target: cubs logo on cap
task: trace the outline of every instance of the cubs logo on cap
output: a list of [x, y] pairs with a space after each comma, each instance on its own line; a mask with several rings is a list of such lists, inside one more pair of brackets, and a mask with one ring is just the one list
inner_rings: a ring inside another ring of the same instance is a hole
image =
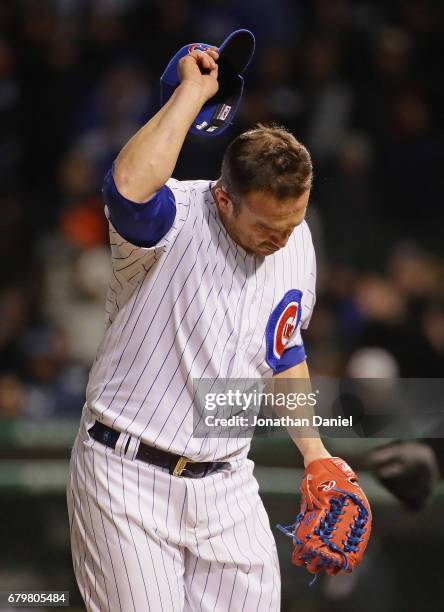
[[[301, 320], [301, 303], [302, 293], [300, 290], [292, 289], [286, 293], [275, 308], [270, 316], [266, 329], [266, 358], [267, 362], [274, 371], [278, 373], [283, 365], [281, 361], [287, 345], [295, 332]], [[294, 347], [303, 351], [303, 344], [302, 347]], [[285, 363], [286, 368], [292, 365]]]
[[203, 52], [208, 48], [207, 46], [200, 43], [194, 43], [190, 45], [188, 49], [188, 53], [192, 53], [193, 51], [198, 50]]

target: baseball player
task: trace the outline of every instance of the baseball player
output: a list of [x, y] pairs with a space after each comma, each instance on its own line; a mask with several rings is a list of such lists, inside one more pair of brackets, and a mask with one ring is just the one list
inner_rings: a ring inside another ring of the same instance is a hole
[[[309, 377], [301, 331], [308, 326], [315, 300], [315, 254], [305, 216], [313, 177], [309, 152], [285, 129], [260, 126], [237, 137], [226, 149], [219, 180], [179, 181], [171, 178], [181, 148], [191, 126], [200, 131], [214, 126], [209, 119], [196, 123], [196, 116], [218, 92], [221, 61], [217, 48], [192, 46], [177, 62], [178, 83], [161, 109], [124, 146], [104, 181], [105, 209], [109, 222], [113, 272], [106, 304], [107, 327], [90, 374], [80, 428], [72, 453], [67, 491], [73, 561], [76, 578], [88, 611], [275, 611], [280, 610], [280, 575], [275, 543], [253, 473], [248, 437], [193, 437], [194, 378]], [[350, 485], [355, 496], [362, 492], [347, 464], [330, 455], [319, 438], [294, 438], [308, 468], [302, 517], [310, 509], [313, 541], [318, 540], [319, 555], [296, 536], [293, 560], [314, 572], [324, 569], [332, 574], [355, 565], [341, 565], [344, 554], [335, 553], [328, 537], [339, 518], [327, 504], [335, 497], [332, 482]], [[323, 486], [319, 504], [309, 489], [311, 480]], [[364, 528], [357, 522], [351, 537], [361, 542]], [[232, 107], [217, 114], [222, 122]]]

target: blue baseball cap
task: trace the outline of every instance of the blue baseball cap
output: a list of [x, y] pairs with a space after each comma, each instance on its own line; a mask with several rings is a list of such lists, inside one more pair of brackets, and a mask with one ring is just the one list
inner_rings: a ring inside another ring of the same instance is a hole
[[[219, 54], [218, 65], [218, 76], [219, 88], [217, 93], [209, 100], [205, 104], [195, 119], [189, 131], [190, 133], [200, 136], [217, 136], [223, 132], [232, 124], [240, 103], [242, 96], [244, 84], [243, 74], [251, 61], [255, 48], [255, 38], [251, 31], [244, 29], [240, 29], [231, 33], [223, 42], [218, 49]], [[170, 61], [160, 79], [161, 87], [161, 105], [165, 104], [179, 84], [178, 65], [180, 59], [195, 50], [203, 51], [214, 46], [206, 43], [191, 43], [181, 48]]]

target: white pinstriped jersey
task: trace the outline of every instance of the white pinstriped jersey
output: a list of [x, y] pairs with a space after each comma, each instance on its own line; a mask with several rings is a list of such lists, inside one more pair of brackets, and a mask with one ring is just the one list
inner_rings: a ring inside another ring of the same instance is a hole
[[298, 317], [282, 336], [286, 349], [302, 345], [301, 329], [308, 326], [315, 300], [315, 256], [309, 229], [305, 221], [295, 229], [285, 247], [266, 257], [250, 255], [230, 238], [220, 220], [208, 181], [179, 181], [171, 178], [166, 184], [174, 193], [177, 211], [173, 226], [155, 247], [149, 248], [135, 246], [120, 236], [110, 222], [110, 235], [113, 270], [107, 301], [107, 327], [90, 375], [87, 391], [87, 404], [99, 420], [146, 443], [197, 461], [220, 460], [230, 457], [240, 458], [248, 453], [249, 439], [193, 438], [193, 378], [253, 378], [270, 376], [272, 372], [267, 355], [266, 329], [278, 305], [291, 289], [299, 293]]

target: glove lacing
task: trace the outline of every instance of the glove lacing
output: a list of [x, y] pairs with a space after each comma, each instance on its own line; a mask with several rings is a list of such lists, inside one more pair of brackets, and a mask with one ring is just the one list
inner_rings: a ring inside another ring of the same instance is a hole
[[[348, 557], [346, 553], [356, 553], [359, 549], [359, 543], [363, 541], [362, 536], [366, 530], [366, 526], [369, 519], [369, 512], [360, 498], [356, 495], [347, 491], [337, 488], [331, 490], [342, 493], [341, 497], [330, 499], [330, 511], [327, 510], [324, 517], [320, 522], [319, 527], [314, 530], [314, 533], [319, 536], [320, 540], [333, 551], [341, 555], [343, 559], [341, 570], [347, 570], [349, 565]], [[343, 540], [344, 550], [341, 550], [338, 545], [331, 541], [332, 535], [340, 516], [345, 514], [344, 507], [346, 506], [348, 497], [360, 508], [358, 514], [353, 523], [350, 523], [350, 530], [347, 535], [347, 539]], [[298, 514], [294, 523], [287, 526], [277, 525], [278, 529], [287, 536], [291, 537], [295, 546], [303, 545], [305, 543], [300, 539], [296, 535], [297, 530], [305, 515], [306, 514], [302, 512]], [[308, 550], [301, 558], [307, 563], [317, 556], [321, 557], [318, 567], [319, 568], [333, 564], [338, 565], [337, 561], [324, 553], [316, 551], [309, 546]]]

